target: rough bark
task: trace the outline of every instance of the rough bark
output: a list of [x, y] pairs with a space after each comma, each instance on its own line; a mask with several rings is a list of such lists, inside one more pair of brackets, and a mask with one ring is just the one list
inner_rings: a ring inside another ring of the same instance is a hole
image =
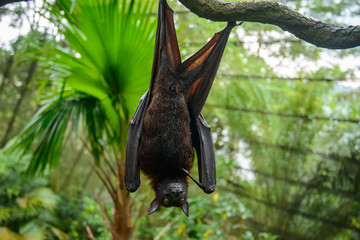
[[114, 202], [114, 214], [113, 227], [112, 225], [113, 231], [113, 240], [130, 240], [132, 233], [131, 214], [132, 216], [131, 209], [131, 201], [129, 192], [126, 190], [124, 181], [125, 173], [124, 164], [118, 163], [117, 166], [117, 180], [116, 178], [117, 183], [116, 190], [117, 194], [116, 195], [117, 201]]
[[352, 48], [360, 45], [360, 26], [356, 26], [340, 27], [330, 24], [323, 23], [304, 16], [299, 13], [292, 10], [275, 2], [269, 2], [265, 1], [257, 2], [225, 2], [217, 0], [178, 0], [191, 11], [201, 17], [214, 21], [239, 21], [258, 22], [266, 24], [272, 24], [280, 27], [280, 28], [293, 34], [297, 37], [318, 47], [333, 49], [339, 49]]
[[4, 6], [11, 3], [20, 2], [27, 2], [32, 0], [1, 0], [0, 3], [0, 7]]
[[119, 202], [115, 203], [114, 216], [114, 222], [113, 227], [116, 234], [116, 236], [113, 235], [113, 240], [127, 240], [131, 239], [131, 228], [132, 230], [131, 219], [130, 198], [129, 193], [125, 191], [123, 191], [119, 194], [123, 195], [122, 198], [123, 202], [121, 203]]

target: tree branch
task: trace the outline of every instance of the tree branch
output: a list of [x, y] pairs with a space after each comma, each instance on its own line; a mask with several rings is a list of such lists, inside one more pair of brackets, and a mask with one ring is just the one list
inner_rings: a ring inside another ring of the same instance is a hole
[[239, 21], [258, 22], [266, 24], [272, 24], [280, 27], [280, 28], [293, 34], [297, 37], [318, 47], [333, 49], [341, 49], [352, 48], [360, 45], [360, 26], [355, 26], [341, 27], [316, 21], [275, 2], [268, 2], [264, 1], [256, 2], [225, 2], [218, 0], [178, 0], [191, 11], [201, 17], [214, 21]]
[[0, 2], [0, 7], [2, 7], [8, 4], [18, 2], [28, 2], [33, 0], [3, 0], [1, 1]]
[[[261, 2], [225, 2], [218, 0], [178, 0], [191, 11], [201, 17], [214, 21], [239, 21], [258, 22], [266, 24], [272, 24], [280, 27], [280, 28], [293, 34], [300, 39], [319, 47], [331, 49], [345, 49], [360, 46], [360, 26], [339, 27], [332, 24], [328, 24], [316, 21], [275, 2], [259, 1]], [[4, 0], [0, 2], [0, 7], [10, 3], [25, 1], [32, 1], [30, 0]]]

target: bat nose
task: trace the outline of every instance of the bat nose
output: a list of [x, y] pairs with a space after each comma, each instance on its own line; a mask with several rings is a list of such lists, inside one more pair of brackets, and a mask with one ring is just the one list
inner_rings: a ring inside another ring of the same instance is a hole
[[179, 202], [181, 198], [182, 200], [183, 196], [183, 191], [179, 189], [174, 189], [171, 191], [171, 195], [170, 199], [171, 198], [173, 202]]
[[186, 194], [186, 189], [184, 185], [180, 183], [171, 183], [168, 187], [168, 192], [171, 197], [171, 199], [175, 201], [179, 200], [185, 196]]
[[173, 195], [180, 195], [184, 192], [180, 189], [176, 188], [177, 189], [173, 189], [172, 192]]

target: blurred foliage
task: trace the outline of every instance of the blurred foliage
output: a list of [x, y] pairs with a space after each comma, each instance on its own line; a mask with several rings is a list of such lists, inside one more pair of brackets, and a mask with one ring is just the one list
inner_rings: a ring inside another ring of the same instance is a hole
[[38, 177], [28, 176], [24, 174], [25, 164], [16, 160], [15, 156], [5, 155], [1, 150], [0, 155], [0, 239], [34, 239], [38, 240], [45, 239], [56, 239], [60, 240], [67, 239], [72, 239], [77, 240], [88, 239], [89, 233], [97, 239], [108, 239], [106, 230], [103, 226], [103, 222], [101, 212], [96, 202], [92, 199], [83, 194], [82, 190], [77, 190], [77, 197], [71, 198], [54, 193], [47, 179]]
[[67, 232], [69, 239], [76, 240], [83, 240], [91, 238], [90, 235], [94, 238], [100, 240], [104, 240], [109, 239], [109, 234], [108, 230], [104, 227], [102, 215], [99, 206], [92, 197], [86, 196], [82, 190], [78, 189], [77, 191], [77, 197], [67, 198], [69, 197], [62, 196], [59, 202], [58, 207], [56, 210], [56, 214], [62, 221], [62, 226]]
[[21, 165], [17, 164], [11, 157], [0, 152], [0, 239], [10, 239], [16, 236], [16, 239], [68, 239], [64, 231], [58, 227], [60, 219], [55, 213], [55, 209], [57, 205], [59, 198], [49, 187], [46, 179], [29, 177], [20, 173]]
[[[2, 73], [0, 79], [1, 79], [0, 86], [0, 100], [2, 103], [0, 106], [0, 117], [3, 124], [0, 125], [0, 142], [2, 142], [12, 117], [15, 117], [13, 128], [8, 139], [14, 136], [26, 125], [26, 121], [20, 121], [30, 119], [33, 115], [37, 108], [36, 101], [36, 91], [37, 87], [35, 83], [36, 79], [40, 79], [48, 77], [45, 74], [39, 73], [33, 79], [32, 78], [27, 86], [25, 84], [31, 68], [31, 60], [34, 56], [28, 53], [33, 53], [35, 49], [35, 46], [41, 45], [41, 33], [37, 31], [31, 31], [25, 36], [20, 36], [16, 41], [11, 44], [11, 49], [0, 49], [1, 62], [0, 67]], [[21, 93], [26, 88], [27, 94], [23, 96], [23, 102], [27, 102], [28, 104], [20, 106], [18, 113], [14, 116], [12, 115], [17, 103], [21, 97]], [[5, 74], [7, 75], [5, 79]]]

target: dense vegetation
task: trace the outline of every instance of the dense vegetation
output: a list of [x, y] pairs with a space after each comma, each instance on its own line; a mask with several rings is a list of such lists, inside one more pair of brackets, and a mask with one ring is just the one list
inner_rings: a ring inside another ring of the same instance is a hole
[[[343, 50], [329, 50], [318, 48], [302, 41], [274, 26], [247, 22], [232, 32], [216, 79], [203, 112], [212, 128], [217, 157], [217, 190], [211, 195], [206, 195], [191, 183], [189, 190], [190, 218], [185, 217], [179, 209], [164, 209], [150, 216], [146, 215], [148, 205], [153, 197], [144, 180], [139, 192], [130, 195], [123, 187], [123, 167], [127, 125], [143, 92], [147, 89], [151, 68], [156, 20], [157, 1], [117, 1], [79, 0], [75, 2], [59, 0], [58, 5], [61, 9], [37, 0], [35, 4], [12, 4], [0, 9], [1, 25], [8, 25], [14, 29], [30, 26], [28, 31], [21, 36], [2, 44], [0, 51], [0, 136], [0, 205], [0, 239], [114, 239], [124, 237], [131, 239], [356, 239], [360, 231], [360, 107], [360, 65], [358, 48]], [[280, 3], [319, 21], [342, 25], [359, 25], [360, 1], [285, 0]], [[195, 52], [216, 32], [227, 24], [204, 20], [189, 12], [176, 1], [168, 1], [175, 12], [176, 25], [183, 59]]]

